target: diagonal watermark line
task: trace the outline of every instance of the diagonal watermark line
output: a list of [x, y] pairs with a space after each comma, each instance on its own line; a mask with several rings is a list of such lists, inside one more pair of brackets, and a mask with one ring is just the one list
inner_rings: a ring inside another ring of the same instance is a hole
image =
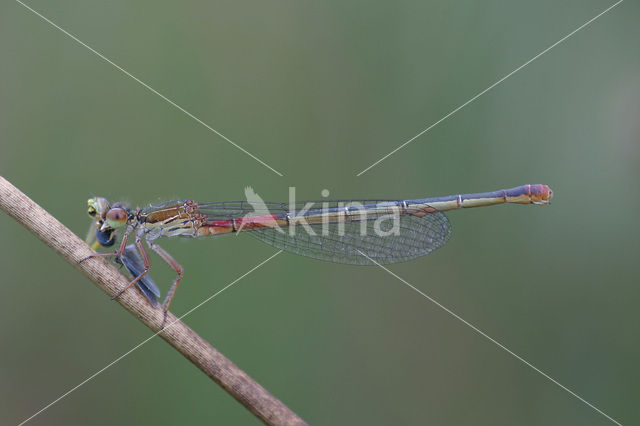
[[622, 426], [620, 423], [592, 404], [532, 364], [512, 351], [508, 348], [457, 314], [440, 303], [385, 267], [371, 258], [358, 249], [358, 252], [369, 260], [400, 281], [433, 303], [437, 306], [475, 331], [517, 359], [558, 386], [615, 424]]
[[480, 97], [507, 79], [563, 42], [599, 18], [624, 1], [620, 0], [591, 19], [539, 53], [485, 89], [474, 96], [464, 103], [448, 113], [437, 121], [384, 156], [357, 174], [358, 177], [400, 150], [424, 134]]
[[181, 320], [188, 315], [235, 284], [254, 271], [262, 266], [281, 253], [283, 252], [280, 250], [257, 265], [247, 272], [240, 276], [223, 288], [207, 298], [192, 308], [162, 329], [144, 340], [90, 376], [60, 396], [26, 419], [21, 422], [18, 426], [21, 426], [28, 422], [88, 382], [142, 346], [165, 330], [171, 327], [177, 322]]
[[67, 31], [20, 0], [15, 1], [24, 7], [84, 47], [126, 75], [134, 80], [148, 90], [155, 94], [174, 107], [226, 141], [244, 153], [252, 158], [278, 175], [282, 177], [284, 175], [259, 158], [252, 154], [244, 148], [231, 140], [223, 134], [212, 127], [176, 103], [141, 80], [114, 62]]

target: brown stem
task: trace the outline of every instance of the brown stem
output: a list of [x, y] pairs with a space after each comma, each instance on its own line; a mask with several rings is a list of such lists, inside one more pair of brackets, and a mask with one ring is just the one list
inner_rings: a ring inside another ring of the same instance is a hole
[[[302, 419], [186, 325], [169, 312], [166, 320], [168, 325], [158, 335], [182, 354], [267, 425], [306, 425]], [[10, 215], [92, 281], [110, 296], [114, 295], [130, 281], [113, 266], [103, 259], [98, 258], [79, 263], [79, 261], [94, 253], [85, 243], [61, 223], [0, 175], [0, 208]], [[163, 313], [161, 309], [153, 309], [140, 292], [128, 291], [121, 295], [117, 300], [124, 308], [134, 315], [154, 332], [160, 329], [163, 322]]]

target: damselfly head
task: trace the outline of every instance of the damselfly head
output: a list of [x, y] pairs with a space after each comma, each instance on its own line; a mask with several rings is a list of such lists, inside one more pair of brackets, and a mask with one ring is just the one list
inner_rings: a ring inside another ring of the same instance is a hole
[[88, 214], [92, 217], [104, 218], [105, 215], [110, 208], [110, 204], [105, 198], [99, 197], [95, 197], [88, 200]]
[[[125, 226], [127, 222], [129, 216], [127, 210], [123, 207], [119, 205], [115, 205], [106, 212], [105, 221], [109, 228], [116, 229]], [[102, 228], [105, 228], [104, 224]]]

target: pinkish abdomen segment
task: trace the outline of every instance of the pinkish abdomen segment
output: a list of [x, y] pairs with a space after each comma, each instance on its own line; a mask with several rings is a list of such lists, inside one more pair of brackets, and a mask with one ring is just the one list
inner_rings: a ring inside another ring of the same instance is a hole
[[273, 228], [277, 226], [285, 227], [289, 224], [287, 219], [279, 216], [280, 215], [265, 215], [260, 216], [219, 220], [213, 221], [209, 221], [200, 226], [198, 230], [198, 236], [220, 235], [234, 232], [247, 231], [262, 228]]

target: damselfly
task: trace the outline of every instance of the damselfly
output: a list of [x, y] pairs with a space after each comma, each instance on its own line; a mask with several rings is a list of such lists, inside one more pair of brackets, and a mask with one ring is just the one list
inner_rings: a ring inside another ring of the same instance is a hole
[[[147, 274], [151, 264], [142, 240], [175, 270], [177, 277], [167, 294], [162, 305], [165, 316], [183, 274], [183, 268], [172, 256], [157, 244], [156, 240], [161, 237], [203, 237], [245, 232], [279, 249], [301, 255], [332, 262], [361, 265], [387, 264], [408, 261], [428, 254], [444, 245], [451, 236], [451, 225], [443, 212], [450, 210], [507, 203], [528, 204], [549, 204], [553, 192], [547, 185], [525, 185], [509, 189], [485, 193], [464, 194], [432, 198], [389, 201], [385, 200], [355, 200], [288, 203], [263, 202], [259, 197], [242, 201], [196, 203], [192, 200], [172, 201], [151, 207], [132, 209], [120, 203], [111, 205], [106, 199], [98, 197], [88, 200], [88, 214], [94, 218], [87, 240], [95, 248], [112, 246], [116, 239], [115, 230], [125, 228], [118, 251], [114, 253], [95, 254], [89, 257], [116, 256], [129, 271], [134, 279], [113, 298], [118, 297], [136, 282], [152, 304], [157, 305], [158, 289]], [[135, 234], [135, 245], [126, 246], [131, 233]]]

